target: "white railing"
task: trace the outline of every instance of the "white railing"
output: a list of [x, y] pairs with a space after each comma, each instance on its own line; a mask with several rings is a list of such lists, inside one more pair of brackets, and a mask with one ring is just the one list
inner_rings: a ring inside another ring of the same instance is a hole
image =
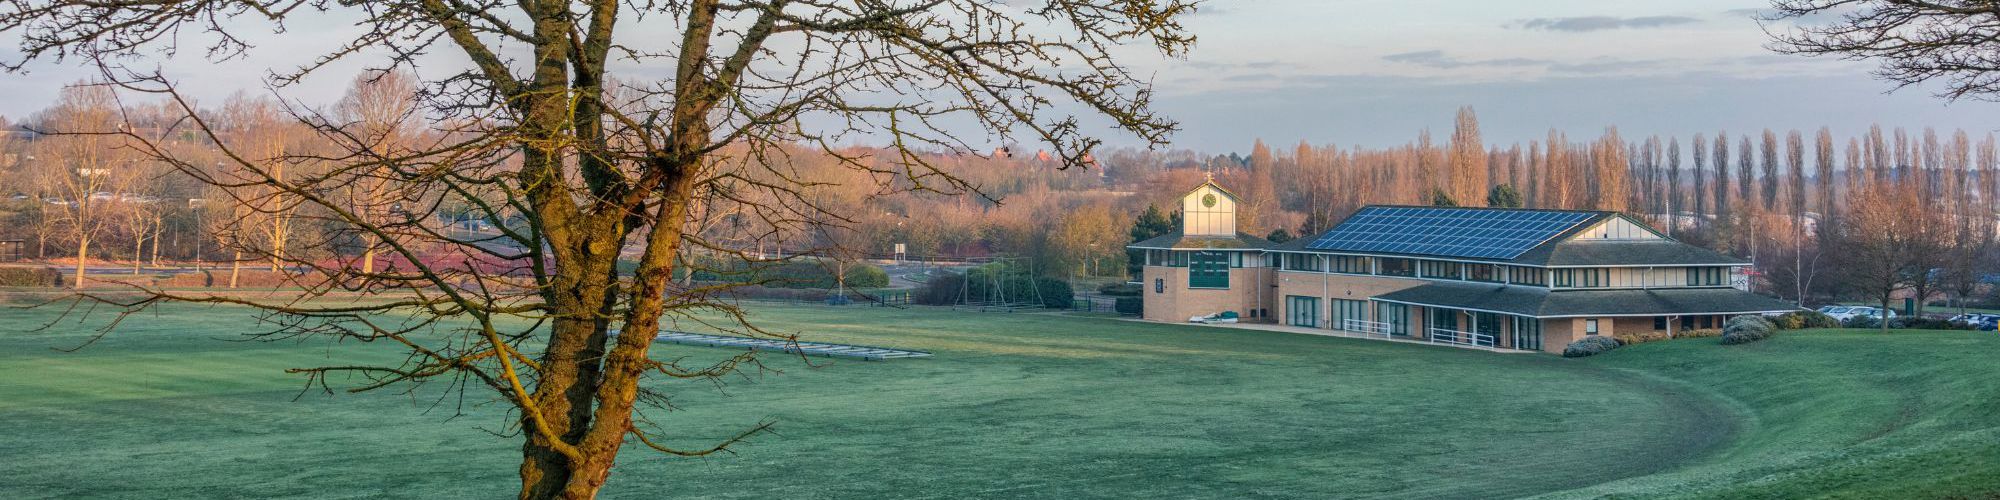
[[1429, 329], [1429, 342], [1472, 347], [1493, 348], [1497, 346], [1495, 336], [1473, 332], [1434, 327]]
[[1345, 319], [1339, 329], [1344, 331], [1362, 334], [1363, 336], [1388, 338], [1392, 336], [1390, 323], [1353, 319]]

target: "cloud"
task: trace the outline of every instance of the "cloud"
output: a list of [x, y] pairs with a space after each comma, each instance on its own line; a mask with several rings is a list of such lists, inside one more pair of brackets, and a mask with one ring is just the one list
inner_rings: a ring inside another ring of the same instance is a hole
[[1510, 58], [1469, 60], [1451, 56], [1440, 50], [1426, 50], [1393, 54], [1381, 57], [1384, 61], [1445, 69], [1468, 67], [1528, 67], [1549, 65], [1550, 61], [1526, 58]]
[[1508, 26], [1519, 29], [1577, 33], [1621, 29], [1648, 29], [1698, 23], [1699, 19], [1682, 16], [1646, 16], [1636, 17], [1584, 16], [1579, 17], [1535, 18], [1519, 20]]

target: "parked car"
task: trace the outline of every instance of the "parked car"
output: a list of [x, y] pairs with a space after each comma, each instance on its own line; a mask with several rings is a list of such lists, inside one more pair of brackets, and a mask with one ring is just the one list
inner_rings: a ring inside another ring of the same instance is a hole
[[2000, 314], [1971, 313], [1951, 317], [1949, 321], [1968, 325], [1978, 330], [1993, 331], [2000, 328]]
[[1858, 317], [1868, 317], [1883, 319], [1886, 311], [1886, 319], [1893, 319], [1898, 316], [1894, 310], [1885, 311], [1878, 307], [1864, 306], [1843, 306], [1832, 305], [1821, 307], [1818, 311], [1838, 321], [1845, 322]]

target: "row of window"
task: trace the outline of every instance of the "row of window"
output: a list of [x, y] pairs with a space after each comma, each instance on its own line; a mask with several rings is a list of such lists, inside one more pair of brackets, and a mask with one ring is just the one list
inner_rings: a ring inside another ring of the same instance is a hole
[[1546, 286], [1547, 278], [1544, 270], [1535, 267], [1498, 264], [1466, 263], [1447, 261], [1341, 255], [1325, 256], [1306, 254], [1282, 254], [1280, 261], [1281, 268], [1288, 271], [1327, 272], [1335, 273], [1460, 280]]
[[[1407, 336], [1411, 334], [1408, 306], [1385, 302], [1377, 303], [1373, 322], [1368, 314], [1368, 300], [1332, 299], [1325, 310], [1320, 308], [1321, 298], [1306, 296], [1287, 296], [1285, 323], [1294, 326], [1365, 332], [1395, 336]], [[1512, 337], [1506, 344], [1518, 349], [1540, 350], [1542, 346], [1542, 321], [1535, 318], [1482, 312], [1472, 314], [1471, 330], [1498, 339], [1502, 334], [1502, 321], [1512, 323], [1505, 333]], [[1460, 311], [1432, 307], [1428, 326], [1457, 331]], [[1323, 320], [1319, 316], [1323, 311], [1331, 315]]]

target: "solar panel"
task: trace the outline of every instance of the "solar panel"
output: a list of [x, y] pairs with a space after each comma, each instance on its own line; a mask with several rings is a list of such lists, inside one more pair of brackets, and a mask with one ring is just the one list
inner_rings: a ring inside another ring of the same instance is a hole
[[1595, 217], [1596, 213], [1559, 211], [1371, 206], [1363, 209], [1306, 247], [1312, 250], [1410, 254], [1489, 259], [1512, 259], [1532, 248]]

